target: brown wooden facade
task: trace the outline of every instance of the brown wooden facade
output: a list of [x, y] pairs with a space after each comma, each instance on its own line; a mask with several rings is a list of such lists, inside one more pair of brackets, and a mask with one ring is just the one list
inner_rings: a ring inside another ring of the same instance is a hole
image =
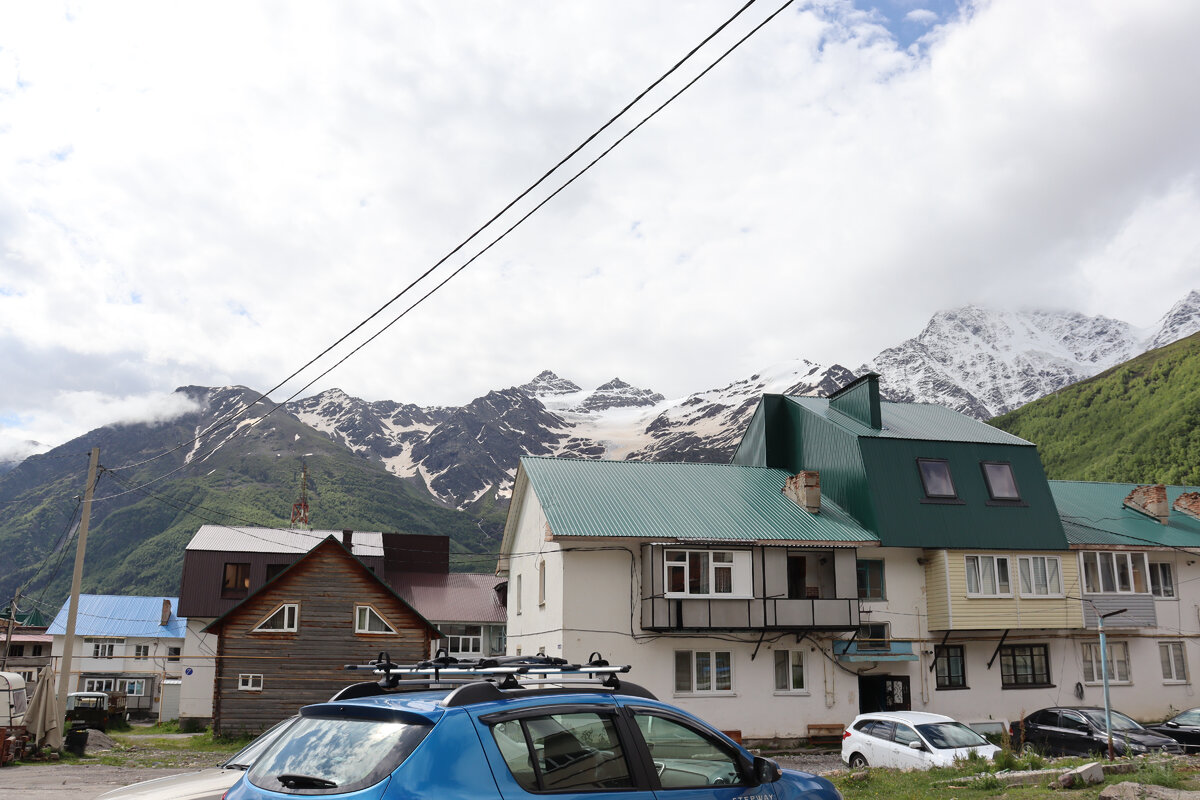
[[[334, 693], [363, 677], [343, 670], [344, 664], [368, 662], [385, 650], [396, 663], [412, 663], [428, 657], [431, 641], [439, 635], [436, 629], [331, 536], [268, 584], [260, 588], [206, 629], [218, 635], [214, 696], [214, 731], [221, 735], [258, 732], [297, 712], [301, 706], [329, 700]], [[297, 604], [295, 632], [264, 632], [253, 630], [285, 604]], [[397, 632], [393, 633], [356, 633], [355, 608], [368, 605]]]

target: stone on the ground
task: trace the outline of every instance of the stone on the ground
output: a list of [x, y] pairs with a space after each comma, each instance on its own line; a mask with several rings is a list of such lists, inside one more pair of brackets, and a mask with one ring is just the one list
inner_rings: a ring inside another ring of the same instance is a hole
[[1100, 800], [1200, 800], [1200, 792], [1169, 788], [1151, 784], [1141, 784], [1127, 781], [1107, 786], [1101, 791], [1099, 796]]
[[1098, 762], [1091, 762], [1065, 772], [1060, 775], [1051, 785], [1056, 788], [1071, 788], [1102, 783], [1104, 779], [1104, 771], [1102, 765]]

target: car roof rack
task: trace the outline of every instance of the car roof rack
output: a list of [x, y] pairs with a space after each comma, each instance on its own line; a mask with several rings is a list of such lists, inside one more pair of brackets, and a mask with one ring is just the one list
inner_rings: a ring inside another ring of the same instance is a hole
[[[381, 676], [378, 681], [355, 684], [344, 689], [331, 699], [339, 700], [399, 691], [419, 691], [434, 685], [456, 687], [443, 702], [446, 707], [465, 705], [508, 697], [591, 691], [618, 693], [654, 699], [654, 695], [642, 687], [619, 679], [618, 675], [630, 672], [630, 665], [612, 665], [594, 651], [586, 664], [571, 663], [565, 659], [545, 655], [493, 657], [467, 660], [450, 657], [445, 650], [438, 650], [435, 658], [409, 665], [395, 664], [385, 651], [368, 664], [344, 666], [349, 671], [371, 671]], [[548, 688], [544, 684], [555, 684]]]

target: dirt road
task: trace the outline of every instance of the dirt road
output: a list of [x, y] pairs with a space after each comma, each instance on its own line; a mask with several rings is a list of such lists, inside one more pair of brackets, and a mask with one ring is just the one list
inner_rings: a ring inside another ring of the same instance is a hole
[[110, 766], [98, 764], [23, 764], [0, 769], [0, 796], [6, 800], [53, 800], [57, 798], [69, 798], [73, 800], [89, 800], [113, 789], [153, 778], [191, 771], [185, 768], [139, 768]]

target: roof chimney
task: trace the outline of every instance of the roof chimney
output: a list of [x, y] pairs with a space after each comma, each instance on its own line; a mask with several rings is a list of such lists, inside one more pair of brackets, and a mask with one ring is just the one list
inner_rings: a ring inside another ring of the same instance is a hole
[[163, 597], [160, 620], [160, 626], [166, 626], [170, 620], [171, 614], [171, 604], [169, 599]]
[[346, 550], [352, 550], [353, 530], [349, 529], [342, 529], [342, 545], [348, 549]]
[[1123, 506], [1147, 515], [1155, 519], [1162, 524], [1167, 524], [1169, 511], [1165, 486], [1161, 484], [1138, 486], [1124, 499]]
[[830, 407], [875, 430], [881, 430], [882, 426], [879, 383], [879, 374], [869, 372], [829, 395]]
[[1172, 509], [1196, 519], [1200, 519], [1200, 492], [1185, 492], [1180, 495], [1172, 505]]
[[783, 494], [809, 513], [815, 514], [819, 513], [821, 497], [819, 471], [803, 471], [786, 479], [783, 489]]

